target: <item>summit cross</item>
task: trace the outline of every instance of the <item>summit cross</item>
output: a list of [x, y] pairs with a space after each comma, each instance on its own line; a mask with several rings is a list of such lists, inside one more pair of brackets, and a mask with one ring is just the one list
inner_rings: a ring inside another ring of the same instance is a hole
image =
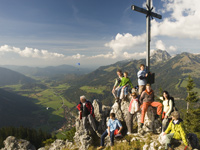
[[160, 19], [162, 19], [162, 16], [156, 13], [152, 12], [153, 8], [152, 6], [151, 8], [151, 0], [147, 0], [146, 3], [146, 9], [141, 8], [134, 5], [131, 6], [131, 9], [138, 12], [146, 14], [146, 53], [147, 51], [146, 60], [146, 66], [147, 72], [150, 72], [150, 40], [151, 42], [150, 30], [151, 24], [150, 19], [153, 19], [153, 17]]

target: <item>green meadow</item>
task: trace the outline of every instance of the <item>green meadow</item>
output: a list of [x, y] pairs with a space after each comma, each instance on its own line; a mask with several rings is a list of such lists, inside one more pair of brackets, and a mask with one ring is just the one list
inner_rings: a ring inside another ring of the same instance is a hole
[[[66, 99], [62, 96], [62, 92], [70, 87], [69, 85], [65, 84], [60, 84], [56, 86], [51, 86], [51, 84], [42, 82], [48, 88], [42, 89], [38, 87], [27, 89], [29, 88], [24, 89], [21, 84], [15, 85], [8, 85], [1, 88], [3, 88], [7, 89], [16, 93], [23, 96], [28, 97], [33, 99], [33, 102], [41, 107], [41, 110], [32, 113], [37, 115], [40, 116], [40, 114], [50, 114], [44, 118], [47, 119], [48, 117], [48, 124], [52, 123], [50, 124], [54, 125], [56, 124], [60, 121], [63, 121], [65, 118], [64, 114], [64, 110], [63, 106], [69, 108], [71, 108], [75, 106], [75, 104], [71, 103]], [[41, 125], [41, 128], [47, 129], [49, 127], [45, 125]]]
[[[186, 88], [188, 83], [187, 79], [179, 79], [179, 81], [176, 85], [175, 88], [177, 89], [181, 87]], [[200, 95], [200, 89], [195, 87], [194, 90], [194, 91], [198, 93], [199, 97]]]
[[99, 94], [103, 94], [103, 91], [106, 90], [106, 86], [100, 86], [96, 87], [92, 86], [82, 86], [80, 89], [88, 93], [94, 93]]

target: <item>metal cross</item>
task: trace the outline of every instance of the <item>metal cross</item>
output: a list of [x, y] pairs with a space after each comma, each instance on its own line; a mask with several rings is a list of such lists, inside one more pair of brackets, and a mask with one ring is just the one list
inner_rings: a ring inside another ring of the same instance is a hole
[[147, 51], [146, 60], [146, 66], [147, 72], [150, 72], [150, 43], [151, 39], [150, 34], [150, 25], [151, 27], [150, 19], [153, 19], [153, 17], [160, 19], [162, 19], [162, 16], [156, 13], [152, 12], [153, 8], [152, 6], [151, 8], [151, 0], [147, 0], [146, 4], [146, 8], [148, 9], [144, 9], [133, 5], [131, 7], [132, 10], [137, 11], [141, 13], [147, 14], [146, 15], [146, 36], [147, 34], [146, 39], [146, 53]]

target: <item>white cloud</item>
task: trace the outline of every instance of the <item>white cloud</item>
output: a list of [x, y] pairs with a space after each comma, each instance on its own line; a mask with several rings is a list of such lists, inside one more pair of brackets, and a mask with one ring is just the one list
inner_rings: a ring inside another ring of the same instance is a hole
[[176, 52], [177, 50], [177, 46], [171, 46], [173, 45], [169, 46], [166, 47], [162, 40], [159, 40], [155, 42], [155, 45], [156, 49], [165, 50], [167, 50], [169, 52]]
[[200, 5], [200, 1], [198, 0], [165, 0], [164, 3], [164, 9], [160, 10], [161, 12], [166, 13], [170, 13], [170, 17], [166, 18], [161, 22], [160, 23], [155, 20], [152, 21], [152, 36], [161, 35], [173, 37], [186, 38], [200, 39], [200, 25], [199, 27], [200, 21], [200, 11], [199, 7]]
[[67, 58], [72, 57], [74, 59], [79, 59], [85, 57], [85, 55], [82, 55], [78, 53], [78, 54], [70, 56]]
[[137, 36], [133, 36], [133, 35], [129, 33], [123, 34], [118, 33], [115, 38], [116, 39], [114, 39], [109, 42], [105, 44], [105, 46], [112, 49], [113, 51], [113, 56], [111, 57], [115, 58], [120, 57], [123, 53], [124, 51], [133, 47], [137, 45], [139, 45], [145, 42], [145, 39], [146, 35], [144, 34]]
[[124, 52], [123, 54], [124, 58], [129, 59], [139, 59], [147, 57], [146, 56], [146, 51], [140, 53], [136, 52], [138, 53], [132, 53]]
[[51, 58], [62, 58], [65, 56], [62, 54], [49, 52], [46, 50], [41, 50], [25, 47], [25, 49], [21, 50], [21, 49], [16, 47], [12, 47], [8, 45], [4, 45], [0, 47], [0, 53], [3, 54], [10, 52], [11, 53], [16, 53], [20, 55], [21, 57], [34, 58], [48, 59]]
[[177, 47], [175, 46], [170, 46], [168, 49], [169, 52], [173, 52], [177, 51]]
[[165, 50], [166, 50], [164, 43], [160, 40], [159, 40], [155, 43], [156, 49]]

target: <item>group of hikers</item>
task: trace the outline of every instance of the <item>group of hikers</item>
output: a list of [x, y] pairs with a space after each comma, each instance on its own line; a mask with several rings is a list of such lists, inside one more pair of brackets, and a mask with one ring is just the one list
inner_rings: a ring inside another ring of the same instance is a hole
[[[118, 78], [117, 78], [113, 87], [112, 92], [115, 98], [117, 103], [121, 102], [122, 98], [126, 99], [129, 93], [129, 85], [135, 91], [131, 93], [131, 100], [128, 108], [127, 126], [128, 131], [127, 134], [131, 134], [133, 129], [133, 118], [137, 113], [141, 111], [141, 120], [138, 126], [143, 129], [145, 114], [149, 106], [155, 107], [157, 108], [157, 112], [154, 119], [158, 119], [162, 118], [162, 128], [163, 136], [166, 136], [165, 149], [172, 149], [171, 142], [172, 139], [182, 140], [185, 146], [185, 150], [187, 149], [188, 145], [185, 132], [183, 126], [183, 120], [181, 119], [178, 111], [174, 109], [174, 101], [173, 97], [171, 97], [167, 91], [163, 91], [162, 97], [159, 97], [162, 103], [154, 101], [155, 97], [154, 92], [152, 89], [150, 84], [147, 84], [147, 80], [148, 74], [145, 70], [145, 65], [141, 63], [140, 68], [137, 74], [138, 82], [138, 93], [133, 86], [127, 72], [122, 73], [121, 69], [117, 71]], [[94, 118], [94, 110], [92, 104], [87, 100], [85, 96], [80, 96], [80, 102], [77, 107], [80, 113], [80, 117], [83, 121], [83, 125], [87, 133], [87, 127], [86, 123], [88, 119], [90, 124], [94, 131], [98, 133]], [[115, 113], [110, 113], [110, 118], [107, 123], [107, 128], [105, 132], [101, 136], [101, 145], [97, 149], [99, 150], [104, 148], [104, 140], [107, 135], [110, 136], [111, 146], [111, 150], [115, 148], [113, 147], [114, 143], [114, 139], [115, 135], [121, 134], [122, 126], [119, 120], [115, 117]]]

